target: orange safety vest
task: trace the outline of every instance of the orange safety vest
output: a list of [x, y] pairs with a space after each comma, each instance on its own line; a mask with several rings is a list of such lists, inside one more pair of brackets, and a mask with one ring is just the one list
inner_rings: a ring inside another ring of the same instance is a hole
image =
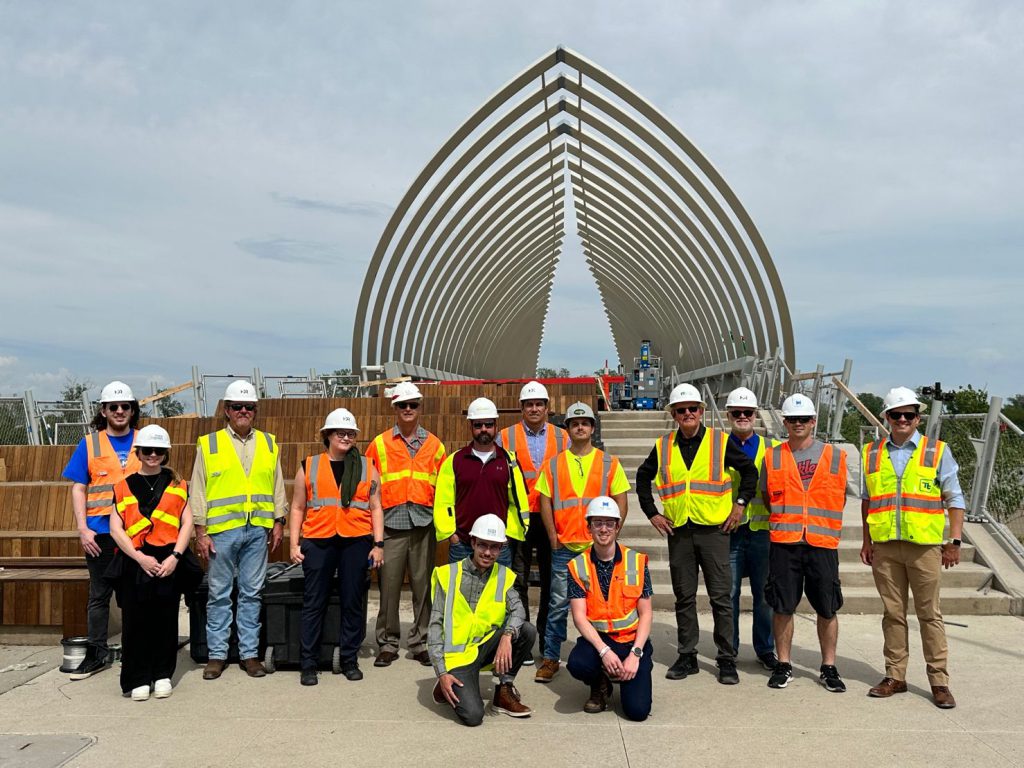
[[764, 467], [766, 473], [767, 501], [770, 506], [769, 528], [771, 542], [788, 544], [800, 542], [804, 537], [811, 546], [829, 549], [838, 549], [841, 532], [846, 489], [847, 473], [843, 452], [828, 444], [824, 446], [818, 465], [806, 491], [788, 442], [767, 449]]
[[597, 576], [596, 569], [591, 557], [592, 550], [582, 553], [569, 562], [568, 569], [572, 577], [586, 593], [587, 618], [598, 631], [608, 635], [617, 642], [626, 643], [635, 640], [639, 620], [637, 605], [644, 588], [644, 572], [649, 558], [644, 554], [620, 545], [621, 558], [614, 566], [607, 599], [603, 595]]
[[[109, 515], [114, 510], [113, 493], [116, 485], [127, 476], [141, 470], [141, 463], [134, 450], [130, 451], [123, 468], [105, 430], [91, 433], [86, 439], [89, 481], [86, 500], [86, 513], [88, 517]], [[133, 430], [133, 445], [138, 431]]]
[[512, 426], [504, 428], [500, 433], [501, 444], [510, 452], [515, 455], [522, 471], [528, 495], [529, 510], [533, 513], [539, 512], [539, 494], [536, 490], [536, 485], [544, 465], [564, 450], [568, 443], [568, 436], [565, 430], [550, 423], [546, 425], [546, 443], [544, 456], [539, 467], [534, 465], [529, 451], [526, 432], [522, 421]]
[[365, 456], [360, 456], [361, 466], [361, 477], [349, 507], [341, 507], [339, 487], [335, 479], [329, 454], [325, 452], [319, 455], [307, 457], [304, 463], [306, 494], [306, 514], [301, 534], [305, 538], [329, 538], [335, 535], [346, 537], [358, 537], [372, 534], [371, 516], [369, 511], [370, 483], [368, 479], [368, 463]]
[[125, 532], [131, 539], [136, 550], [140, 550], [145, 543], [155, 546], [162, 546], [176, 543], [180, 528], [180, 522], [187, 500], [187, 486], [184, 480], [168, 485], [156, 507], [148, 519], [140, 512], [137, 498], [133, 495], [126, 481], [122, 479], [115, 488], [116, 509], [122, 520]]
[[401, 437], [389, 432], [377, 436], [367, 449], [366, 456], [376, 465], [381, 477], [382, 508], [388, 509], [404, 503], [412, 503], [432, 508], [438, 470], [446, 456], [445, 447], [435, 435], [429, 433], [414, 457], [410, 457], [407, 445]]
[[558, 542], [564, 544], [591, 543], [591, 537], [586, 524], [586, 509], [590, 502], [598, 496], [608, 496], [611, 484], [619, 465], [618, 459], [598, 449], [594, 449], [595, 453], [585, 485], [583, 495], [577, 496], [572, 482], [568, 460], [569, 451], [563, 451], [549, 461], [548, 465], [551, 481], [551, 503]]

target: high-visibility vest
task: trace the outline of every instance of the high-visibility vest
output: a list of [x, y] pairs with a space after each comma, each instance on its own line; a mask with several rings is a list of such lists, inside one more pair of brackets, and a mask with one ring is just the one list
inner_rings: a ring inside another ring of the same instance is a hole
[[[741, 524], [747, 524], [752, 531], [763, 530], [769, 530], [769, 516], [761, 495], [761, 483], [758, 481], [755, 495], [746, 506]], [[778, 445], [777, 441], [759, 435], [757, 452], [754, 461], [755, 465], [760, 473], [767, 447]], [[732, 492], [733, 502], [737, 498], [740, 481], [740, 476], [737, 470], [730, 468], [728, 469], [733, 485]]]
[[132, 493], [126, 481], [122, 480], [115, 488], [116, 509], [123, 523], [125, 533], [131, 538], [133, 546], [138, 550], [146, 543], [155, 546], [162, 546], [176, 543], [180, 528], [180, 520], [187, 501], [187, 487], [185, 481], [172, 482], [165, 489], [156, 507], [148, 519], [140, 512], [138, 500]]
[[707, 428], [689, 469], [675, 445], [676, 432], [663, 435], [656, 444], [658, 464], [655, 486], [661, 499], [664, 515], [676, 528], [691, 520], [699, 525], [719, 525], [725, 521], [732, 509], [732, 479], [725, 467], [727, 436], [722, 430]]
[[227, 429], [199, 437], [197, 447], [203, 457], [205, 470], [207, 513], [207, 534], [214, 534], [251, 524], [271, 529], [274, 521], [274, 484], [279, 455], [279, 450], [273, 434], [253, 430], [254, 456], [249, 475], [246, 475]]
[[937, 478], [938, 468], [946, 446], [943, 441], [922, 437], [906, 465], [901, 479], [897, 478], [887, 448], [887, 440], [878, 440], [863, 446], [862, 463], [866, 488], [869, 497], [867, 522], [871, 540], [880, 542], [899, 540], [928, 545], [941, 544], [944, 538], [945, 518], [941, 489]]
[[[86, 439], [89, 481], [86, 491], [86, 514], [90, 517], [109, 515], [114, 510], [113, 493], [116, 485], [128, 475], [137, 472], [141, 467], [141, 462], [132, 449], [123, 468], [105, 429], [90, 434]], [[138, 431], [132, 430], [132, 445], [134, 442]]]
[[306, 508], [302, 531], [303, 538], [329, 538], [336, 535], [344, 537], [358, 537], [373, 534], [369, 502], [370, 494], [370, 483], [368, 479], [368, 459], [360, 455], [361, 475], [354, 494], [348, 507], [341, 506], [340, 490], [331, 466], [330, 454], [325, 452], [318, 455], [307, 457], [304, 463], [306, 494]]
[[644, 554], [620, 545], [622, 557], [614, 566], [607, 599], [603, 595], [591, 554], [592, 550], [578, 555], [569, 562], [569, 573], [586, 593], [587, 618], [598, 631], [608, 635], [617, 642], [626, 643], [635, 639], [639, 622], [637, 607], [644, 585], [644, 571], [649, 558]]
[[449, 672], [472, 662], [477, 658], [477, 650], [505, 623], [507, 594], [514, 585], [515, 577], [511, 570], [495, 562], [474, 611], [471, 609], [461, 590], [464, 560], [452, 564], [436, 567], [432, 574], [431, 594], [436, 594], [438, 587], [443, 591], [444, 619], [443, 633], [445, 666]]
[[414, 457], [410, 457], [408, 448], [402, 438], [387, 432], [377, 436], [369, 446], [366, 455], [377, 467], [380, 474], [382, 508], [388, 509], [404, 503], [411, 503], [432, 508], [438, 470], [446, 455], [445, 447], [435, 435], [429, 433]]
[[843, 452], [831, 445], [825, 444], [815, 472], [806, 491], [789, 444], [784, 443], [768, 449], [764, 467], [770, 512], [770, 540], [775, 543], [797, 543], [804, 539], [812, 546], [829, 549], [837, 549], [840, 540], [845, 500], [847, 473]]
[[563, 451], [549, 461], [547, 470], [550, 475], [551, 502], [554, 521], [558, 541], [563, 544], [591, 544], [592, 540], [586, 522], [586, 509], [590, 502], [598, 496], [608, 496], [611, 485], [619, 466], [618, 459], [598, 449], [594, 449], [594, 454], [584, 488], [582, 496], [577, 495], [571, 479], [570, 451]]
[[566, 431], [550, 423], [546, 425], [546, 442], [544, 456], [539, 466], [534, 466], [528, 444], [528, 440], [523, 423], [519, 422], [513, 426], [504, 428], [500, 433], [501, 444], [510, 452], [515, 454], [521, 468], [526, 486], [530, 512], [539, 512], [539, 494], [536, 490], [536, 485], [543, 468], [550, 460], [566, 449], [569, 439]]

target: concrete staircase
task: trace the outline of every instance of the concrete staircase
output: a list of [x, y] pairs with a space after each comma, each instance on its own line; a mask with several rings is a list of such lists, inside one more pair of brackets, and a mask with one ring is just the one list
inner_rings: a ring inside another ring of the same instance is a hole
[[[1011, 596], [991, 588], [994, 573], [983, 564], [975, 561], [976, 549], [971, 543], [964, 543], [961, 565], [943, 572], [942, 604], [943, 612], [952, 615], [995, 615], [1011, 613]], [[676, 427], [665, 412], [623, 412], [601, 413], [601, 436], [607, 451], [618, 457], [630, 481], [634, 486], [636, 470], [649, 454], [659, 436]], [[842, 538], [840, 544], [840, 574], [844, 597], [843, 611], [849, 613], [880, 614], [883, 608], [874, 586], [871, 569], [860, 562], [859, 555], [862, 538], [859, 498], [850, 498], [845, 509]], [[650, 524], [641, 511], [636, 494], [631, 492], [629, 496], [629, 513], [620, 538], [622, 542], [649, 555], [651, 575], [655, 592], [654, 605], [656, 609], [672, 610], [674, 606], [668, 563], [668, 543]], [[710, 610], [702, 579], [698, 594], [698, 610]], [[745, 584], [741, 602], [743, 611], [751, 608], [749, 586]], [[859, 471], [859, 461], [854, 458], [849, 465], [851, 474]], [[811, 608], [804, 599], [800, 610], [811, 612]]]

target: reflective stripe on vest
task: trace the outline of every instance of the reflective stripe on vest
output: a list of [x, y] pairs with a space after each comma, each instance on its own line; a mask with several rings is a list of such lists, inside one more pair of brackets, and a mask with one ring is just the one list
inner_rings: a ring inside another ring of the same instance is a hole
[[655, 485], [662, 503], [664, 515], [676, 528], [690, 520], [703, 525], [718, 525], [725, 521], [732, 509], [732, 477], [725, 469], [724, 461], [727, 437], [720, 429], [706, 429], [690, 467], [687, 468], [680, 451], [675, 449], [675, 432], [662, 436], [655, 445], [659, 464], [655, 480]]
[[[533, 512], [539, 512], [539, 493], [536, 489], [537, 480], [548, 462], [566, 449], [568, 441], [567, 434], [564, 430], [550, 423], [545, 426], [546, 436], [545, 451], [540, 465], [535, 467], [530, 451], [523, 421], [501, 430], [502, 445], [511, 453], [515, 455], [521, 469], [526, 487], [529, 510]], [[520, 441], [526, 445], [520, 446]], [[522, 446], [522, 451], [516, 450]]]
[[767, 449], [765, 465], [766, 483], [771, 512], [769, 522], [771, 542], [786, 544], [805, 540], [813, 546], [829, 549], [837, 549], [841, 535], [846, 486], [846, 470], [842, 451], [831, 445], [824, 445], [819, 463], [806, 490], [788, 442]]
[[946, 520], [941, 488], [938, 479], [938, 469], [943, 453], [947, 448], [944, 442], [922, 436], [906, 464], [901, 478], [897, 478], [887, 448], [888, 439], [874, 441], [863, 448], [862, 455], [865, 488], [869, 497], [867, 522], [871, 540], [880, 542], [900, 540], [927, 545], [940, 544], [944, 539]]
[[[747, 524], [752, 531], [769, 530], [769, 516], [761, 494], [760, 476], [754, 496], [744, 510], [744, 516], [741, 524]], [[759, 473], [762, 469], [765, 455], [768, 448], [777, 445], [777, 442], [762, 436], [758, 436], [758, 447], [753, 461]], [[737, 497], [740, 481], [739, 473], [734, 469], [728, 469], [733, 485], [732, 492], [734, 502]]]
[[254, 429], [255, 448], [250, 474], [246, 475], [226, 429], [199, 437], [198, 449], [203, 455], [206, 474], [207, 520], [207, 533], [212, 534], [244, 526], [247, 522], [261, 527], [272, 528], [274, 519], [274, 485], [279, 453], [273, 435]]
[[589, 503], [599, 496], [609, 496], [611, 483], [617, 466], [617, 459], [606, 452], [595, 449], [596, 454], [592, 460], [590, 469], [584, 482], [583, 495], [578, 497], [571, 477], [569, 459], [571, 452], [566, 450], [549, 461], [548, 468], [551, 479], [551, 504], [558, 541], [563, 544], [590, 544], [591, 538], [586, 522], [586, 510]]
[[[141, 468], [141, 463], [134, 450], [130, 450], [123, 467], [105, 430], [91, 433], [87, 439], [87, 464], [89, 479], [86, 489], [86, 514], [90, 517], [109, 515], [114, 509], [113, 497], [115, 486], [128, 475], [135, 473]], [[138, 431], [132, 431], [132, 446]]]
[[439, 587], [444, 591], [444, 650], [446, 667], [450, 671], [473, 661], [476, 657], [478, 647], [487, 641], [505, 621], [507, 593], [514, 586], [514, 577], [507, 568], [495, 562], [475, 608], [471, 609], [461, 591], [464, 561], [435, 568], [432, 577], [432, 593]]
[[428, 432], [426, 438], [414, 457], [410, 456], [407, 445], [401, 437], [394, 437], [386, 433], [377, 436], [372, 443], [373, 449], [380, 471], [382, 506], [387, 509], [407, 502], [428, 507], [432, 506], [438, 471], [445, 458], [445, 448], [437, 437]]
[[610, 636], [618, 642], [631, 642], [635, 637], [639, 621], [637, 603], [643, 591], [644, 571], [647, 561], [647, 556], [619, 544], [622, 557], [614, 566], [607, 598], [603, 595], [590, 552], [579, 554], [568, 563], [570, 577], [574, 578], [587, 594], [587, 617], [595, 629]]
[[122, 520], [125, 532], [132, 540], [133, 545], [137, 551], [147, 542], [157, 547], [175, 543], [180, 529], [180, 518], [186, 505], [187, 497], [186, 485], [184, 481], [169, 485], [164, 491], [156, 507], [148, 519], [140, 512], [137, 498], [132, 495], [126, 481], [120, 481], [115, 488], [116, 509]]
[[305, 472], [306, 498], [306, 515], [302, 528], [303, 538], [328, 538], [338, 535], [344, 537], [357, 537], [373, 533], [369, 508], [370, 484], [368, 480], [368, 461], [365, 456], [360, 456], [360, 477], [354, 494], [348, 507], [341, 506], [341, 496], [328, 453], [309, 456], [304, 464], [309, 470]]

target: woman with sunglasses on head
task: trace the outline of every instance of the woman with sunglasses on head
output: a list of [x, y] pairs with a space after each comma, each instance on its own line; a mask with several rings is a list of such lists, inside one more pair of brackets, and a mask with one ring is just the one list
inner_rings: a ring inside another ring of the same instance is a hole
[[321, 430], [325, 451], [302, 462], [296, 475], [289, 524], [291, 561], [302, 564], [305, 578], [302, 617], [301, 650], [301, 685], [316, 685], [324, 618], [333, 580], [336, 574], [340, 606], [340, 627], [339, 640], [341, 673], [351, 681], [363, 679], [356, 657], [365, 635], [366, 619], [364, 610], [368, 568], [379, 568], [383, 562], [383, 514], [380, 497], [379, 474], [371, 462], [362, 456], [356, 444], [358, 429], [354, 416], [346, 409], [340, 408], [329, 413]]
[[110, 530], [119, 552], [106, 574], [117, 590], [122, 612], [122, 662], [120, 680], [123, 694], [137, 701], [146, 701], [153, 692], [156, 698], [168, 698], [172, 692], [172, 677], [176, 666], [179, 604], [183, 589], [192, 591], [202, 574], [187, 547], [192, 531], [192, 517], [187, 501], [186, 483], [167, 465], [171, 443], [168, 433], [158, 425], [149, 425], [139, 431], [135, 444], [135, 453], [140, 463], [139, 469], [118, 482], [114, 489], [115, 514], [110, 518]]

